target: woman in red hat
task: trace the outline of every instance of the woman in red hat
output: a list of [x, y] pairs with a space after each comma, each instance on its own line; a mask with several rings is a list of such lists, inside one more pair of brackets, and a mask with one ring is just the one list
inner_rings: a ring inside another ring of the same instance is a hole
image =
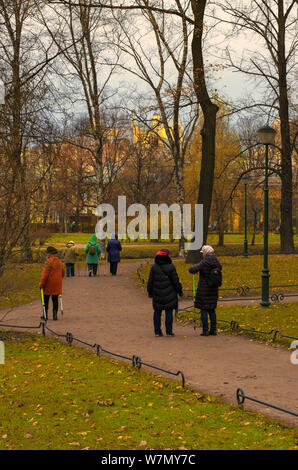
[[165, 310], [165, 318], [166, 336], [175, 336], [172, 330], [173, 320], [173, 309], [178, 308], [178, 295], [183, 296], [182, 286], [181, 284], [175, 267], [172, 263], [169, 250], [163, 249], [156, 253], [155, 262], [151, 269], [147, 285], [148, 296], [153, 299], [154, 316], [153, 316], [155, 336], [163, 336], [161, 328], [161, 319], [162, 311]]

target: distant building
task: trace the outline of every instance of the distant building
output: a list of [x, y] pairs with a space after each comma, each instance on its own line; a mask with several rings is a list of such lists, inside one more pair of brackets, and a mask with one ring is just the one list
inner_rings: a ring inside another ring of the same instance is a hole
[[[96, 193], [95, 189], [97, 178], [95, 160], [95, 143], [91, 136], [82, 135], [72, 139], [72, 143], [66, 142], [53, 145], [50, 150], [55, 158], [50, 171], [45, 171], [48, 159], [42, 157], [46, 155], [45, 148], [35, 147], [28, 150], [31, 159], [35, 161], [33, 167], [40, 177], [45, 172], [40, 187], [32, 200], [32, 222], [40, 224], [63, 224], [67, 227], [70, 219], [78, 218], [73, 211], [73, 207], [82, 205], [78, 215], [81, 221], [85, 220], [87, 224], [93, 223], [95, 211], [92, 207], [96, 207]], [[132, 157], [134, 147], [140, 146], [146, 158], [146, 149], [150, 152], [155, 149], [157, 156], [173, 164], [167, 143], [168, 141], [165, 129], [160, 120], [160, 116], [156, 113], [148, 126], [142, 126], [134, 120], [122, 119], [121, 127], [108, 128], [104, 130], [102, 149], [103, 176], [106, 183], [112, 180], [119, 168], [128, 166]], [[66, 193], [72, 184], [77, 188], [77, 202], [73, 193], [70, 199]], [[180, 123], [181, 139], [183, 129]]]

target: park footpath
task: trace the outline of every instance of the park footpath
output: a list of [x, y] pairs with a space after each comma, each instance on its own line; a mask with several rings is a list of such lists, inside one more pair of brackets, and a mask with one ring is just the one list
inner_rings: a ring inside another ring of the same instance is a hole
[[[52, 320], [52, 304], [47, 326], [56, 333], [63, 335], [70, 331], [72, 336], [90, 344], [100, 344], [103, 349], [126, 357], [135, 355], [141, 358], [142, 362], [173, 372], [182, 371], [185, 377], [186, 386], [221, 397], [226, 403], [237, 404], [236, 391], [240, 387], [246, 395], [296, 413], [298, 412], [297, 388], [298, 366], [291, 362], [291, 351], [256, 342], [243, 337], [221, 333], [211, 337], [200, 337], [201, 329], [194, 329], [192, 325], [184, 326], [174, 323], [175, 337], [155, 337], [153, 329], [153, 318], [152, 301], [137, 284], [135, 272], [140, 262], [120, 262], [117, 276], [110, 276], [108, 264], [100, 264], [98, 277], [79, 276], [63, 279], [63, 316], [59, 315], [57, 322]], [[41, 301], [35, 301], [29, 304], [15, 308], [5, 318], [5, 324], [34, 326], [39, 324], [42, 312]], [[246, 400], [244, 405], [245, 409], [255, 410], [261, 413], [287, 423], [298, 425], [298, 418], [270, 407]], [[181, 299], [178, 308], [188, 307], [191, 303], [190, 299]], [[143, 369], [158, 374], [163, 373], [142, 365]], [[181, 379], [177, 375], [177, 385], [181, 385]], [[46, 330], [47, 337], [54, 335]], [[6, 311], [0, 312], [0, 319]]]

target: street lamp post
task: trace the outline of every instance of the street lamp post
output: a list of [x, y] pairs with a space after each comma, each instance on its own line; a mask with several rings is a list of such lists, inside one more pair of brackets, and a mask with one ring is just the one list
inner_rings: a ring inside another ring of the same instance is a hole
[[265, 308], [270, 306], [269, 295], [269, 279], [270, 277], [268, 265], [268, 199], [269, 201], [268, 195], [269, 191], [268, 186], [268, 159], [269, 145], [274, 145], [274, 142], [276, 131], [272, 128], [268, 126], [264, 126], [258, 130], [258, 142], [265, 145], [265, 171], [264, 194], [264, 219], [263, 223], [264, 227], [264, 239], [263, 268], [261, 278], [262, 276], [262, 295], [261, 306]]
[[246, 183], [247, 178], [244, 177], [245, 180], [244, 185], [244, 250], [243, 257], [247, 258], [248, 256], [248, 249], [247, 230], [247, 181]]

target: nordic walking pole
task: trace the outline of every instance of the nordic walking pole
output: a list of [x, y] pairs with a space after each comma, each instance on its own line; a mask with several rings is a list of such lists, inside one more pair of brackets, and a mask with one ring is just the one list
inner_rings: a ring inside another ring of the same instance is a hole
[[193, 275], [193, 302], [195, 302], [195, 275]]
[[45, 307], [44, 298], [43, 288], [41, 288], [40, 291], [41, 291], [41, 295], [43, 310], [43, 316], [40, 318], [43, 318], [46, 322], [47, 320], [47, 315]]
[[62, 295], [59, 295], [60, 300], [61, 314], [62, 316], [64, 314], [63, 307]]

